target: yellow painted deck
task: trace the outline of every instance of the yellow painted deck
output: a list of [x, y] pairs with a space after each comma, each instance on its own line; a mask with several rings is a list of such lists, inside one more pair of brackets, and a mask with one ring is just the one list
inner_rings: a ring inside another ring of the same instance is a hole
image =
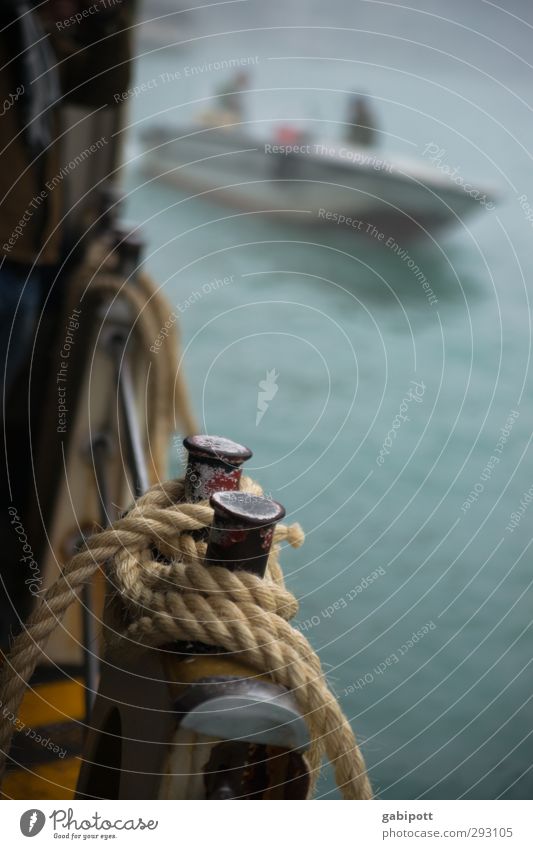
[[15, 747], [11, 749], [11, 757], [19, 762], [10, 766], [2, 784], [1, 798], [14, 799], [73, 799], [80, 765], [79, 755], [72, 757], [55, 755], [48, 747], [40, 746], [39, 739], [48, 740], [63, 752], [67, 747], [65, 738], [71, 738], [73, 733], [81, 739], [84, 729], [76, 721], [84, 722], [85, 710], [83, 683], [81, 679], [66, 680], [36, 685], [33, 689], [29, 689], [23, 701], [17, 723], [18, 735], [32, 740], [32, 752], [36, 753], [29, 763], [17, 758]]

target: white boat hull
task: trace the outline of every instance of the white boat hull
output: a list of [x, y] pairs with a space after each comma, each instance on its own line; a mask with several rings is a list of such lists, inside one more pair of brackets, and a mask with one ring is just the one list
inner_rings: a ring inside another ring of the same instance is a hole
[[[388, 232], [422, 231], [427, 228], [461, 221], [463, 217], [481, 206], [480, 202], [449, 178], [423, 163], [381, 157], [378, 152], [340, 145], [310, 143], [298, 146], [295, 152], [287, 152], [287, 147], [267, 143], [263, 144], [232, 131], [203, 129], [187, 132], [156, 130], [144, 134], [142, 164], [145, 174], [176, 186], [191, 195], [247, 212], [263, 213], [302, 221], [309, 225], [334, 225], [375, 237], [373, 227]], [[490, 194], [479, 189], [478, 196]]]

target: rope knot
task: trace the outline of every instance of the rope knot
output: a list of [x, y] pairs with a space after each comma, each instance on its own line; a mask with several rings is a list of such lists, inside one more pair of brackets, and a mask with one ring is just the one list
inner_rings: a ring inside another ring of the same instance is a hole
[[[337, 782], [346, 799], [367, 799], [372, 795], [363, 760], [351, 727], [328, 687], [319, 659], [305, 637], [288, 623], [299, 607], [295, 598], [285, 587], [278, 556], [282, 542], [296, 548], [303, 543], [304, 535], [300, 525], [277, 525], [264, 580], [250, 573], [204, 564], [206, 545], [194, 532], [210, 525], [214, 513], [206, 503], [188, 504], [183, 502], [183, 481], [175, 481], [151, 488], [114, 526], [95, 535], [64, 569], [63, 574], [40, 601], [2, 670], [0, 693], [6, 706], [16, 711], [22, 697], [21, 682], [28, 681], [45, 641], [81, 587], [106, 562], [109, 588], [105, 614], [105, 635], [108, 646], [142, 645], [156, 647], [177, 641], [199, 642], [235, 654], [293, 694], [308, 724], [312, 743], [308, 755], [312, 774], [318, 774], [324, 750], [334, 767]], [[241, 488], [260, 495], [261, 487], [243, 477]], [[0, 746], [11, 732], [3, 725]]]

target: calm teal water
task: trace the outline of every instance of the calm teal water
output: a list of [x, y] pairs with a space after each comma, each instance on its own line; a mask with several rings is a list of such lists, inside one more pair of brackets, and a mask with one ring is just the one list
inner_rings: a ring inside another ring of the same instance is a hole
[[[204, 430], [229, 435], [255, 449], [250, 470], [308, 532], [304, 549], [283, 553], [288, 584], [301, 601], [299, 624], [323, 659], [330, 681], [360, 738], [377, 792], [385, 798], [528, 798], [532, 793], [531, 528], [533, 509], [523, 495], [533, 485], [530, 311], [533, 231], [517, 198], [525, 193], [533, 204], [533, 171], [528, 150], [533, 132], [529, 29], [515, 17], [482, 3], [417, 3], [418, 12], [378, 3], [333, 2], [301, 4], [231, 3], [168, 18], [142, 40], [137, 82], [189, 66], [237, 56], [258, 56], [246, 105], [252, 133], [262, 136], [277, 119], [301, 118], [315, 135], [335, 137], [341, 132], [346, 91], [364, 89], [374, 94], [383, 132], [382, 149], [419, 157], [430, 141], [445, 149], [445, 163], [501, 188], [502, 197], [495, 212], [482, 211], [437, 241], [408, 245], [409, 253], [428, 278], [439, 302], [431, 306], [406, 264], [384, 247], [339, 230], [310, 230], [228, 210], [144, 180], [137, 159], [128, 165], [129, 215], [144, 224], [151, 250], [147, 263], [181, 317], [187, 374]], [[131, 100], [134, 133], [153, 121], [184, 124], [225, 77], [213, 70], [155, 88]], [[258, 385], [274, 369], [278, 390], [257, 426]], [[319, 785], [324, 799], [337, 795], [328, 772]], [[533, 22], [526, 3], [510, 3], [506, 9]], [[395, 432], [381, 463], [375, 462], [398, 413]]]

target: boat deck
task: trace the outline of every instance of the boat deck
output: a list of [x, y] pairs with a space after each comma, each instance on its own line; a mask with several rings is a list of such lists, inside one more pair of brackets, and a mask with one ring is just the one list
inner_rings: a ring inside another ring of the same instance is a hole
[[59, 679], [52, 681], [49, 670], [40, 669], [23, 701], [16, 724], [17, 728], [10, 753], [11, 761], [8, 765], [0, 796], [4, 799], [73, 799], [80, 767], [80, 759], [85, 729], [85, 706], [83, 681], [81, 677], [72, 677], [67, 673]]

